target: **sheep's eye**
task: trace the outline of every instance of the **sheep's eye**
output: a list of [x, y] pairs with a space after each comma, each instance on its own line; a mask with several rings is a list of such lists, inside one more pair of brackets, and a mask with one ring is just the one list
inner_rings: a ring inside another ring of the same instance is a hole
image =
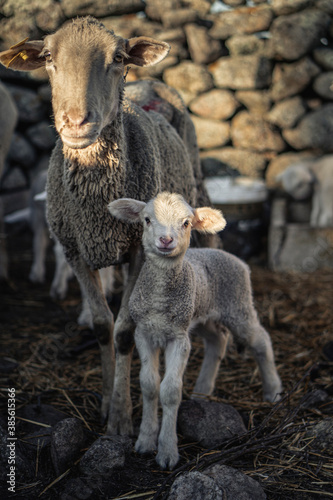
[[187, 228], [189, 226], [190, 222], [189, 220], [185, 220], [183, 224], [183, 227]]
[[116, 63], [122, 63], [123, 61], [123, 57], [122, 55], [118, 53], [119, 54], [115, 54], [113, 61]]
[[52, 62], [52, 58], [51, 53], [49, 50], [45, 50], [42, 55], [42, 56], [48, 63]]
[[147, 225], [150, 225], [151, 221], [148, 217], [145, 217], [145, 221]]

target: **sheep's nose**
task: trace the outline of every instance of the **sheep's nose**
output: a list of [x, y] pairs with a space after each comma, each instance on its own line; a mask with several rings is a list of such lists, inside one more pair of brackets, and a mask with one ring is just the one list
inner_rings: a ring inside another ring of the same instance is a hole
[[84, 125], [89, 122], [89, 121], [91, 114], [90, 112], [84, 113], [76, 109], [71, 108], [67, 113], [67, 118], [71, 125], [74, 126], [79, 127]]
[[171, 237], [160, 237], [160, 240], [163, 246], [166, 248], [173, 242], [173, 238]]

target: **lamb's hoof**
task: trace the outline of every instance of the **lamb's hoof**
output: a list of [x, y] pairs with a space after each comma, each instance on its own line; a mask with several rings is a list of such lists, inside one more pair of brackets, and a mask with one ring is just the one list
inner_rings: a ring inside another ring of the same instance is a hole
[[107, 430], [106, 434], [111, 435], [126, 435], [128, 436], [133, 435], [133, 427], [131, 418], [127, 418], [125, 417], [121, 419], [116, 419], [112, 418], [112, 415], [109, 415]]
[[152, 438], [153, 437], [143, 438], [139, 436], [135, 444], [135, 450], [137, 453], [144, 454], [148, 454], [153, 452], [156, 451], [157, 447], [156, 439]]
[[167, 469], [171, 470], [175, 467], [179, 460], [179, 457], [178, 450], [173, 451], [169, 452], [165, 452], [159, 451], [156, 457], [156, 461], [161, 468], [162, 469]]
[[279, 385], [276, 389], [268, 391], [264, 391], [263, 397], [264, 401], [266, 401], [272, 403], [276, 403], [281, 400], [282, 386]]
[[44, 276], [34, 272], [32, 272], [29, 274], [29, 278], [30, 282], [37, 284], [42, 284], [46, 281], [45, 280]]

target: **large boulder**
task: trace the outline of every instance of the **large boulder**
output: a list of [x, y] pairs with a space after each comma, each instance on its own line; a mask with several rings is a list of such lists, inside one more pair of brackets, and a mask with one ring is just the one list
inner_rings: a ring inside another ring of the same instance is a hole
[[212, 62], [222, 55], [222, 48], [220, 43], [218, 40], [214, 40], [208, 33], [207, 28], [203, 26], [199, 26], [194, 23], [188, 23], [184, 28], [186, 34], [187, 42], [190, 54], [193, 62], [200, 64], [207, 64]]
[[329, 103], [324, 105], [317, 110], [309, 113], [300, 121], [296, 128], [290, 129], [285, 129], [282, 134], [287, 143], [297, 150], [310, 149], [317, 149], [327, 152], [333, 152], [333, 146], [332, 138], [333, 134], [333, 103]]
[[192, 101], [189, 105], [190, 110], [195, 114], [204, 118], [208, 118], [216, 120], [225, 120], [233, 116], [240, 105], [237, 99], [236, 99], [231, 91], [222, 89], [214, 89], [202, 94]]
[[192, 115], [192, 120], [194, 124], [197, 136], [198, 145], [200, 149], [207, 149], [219, 147], [224, 145], [228, 143], [230, 139], [230, 126], [229, 122], [225, 122], [203, 118]]
[[290, 128], [294, 127], [299, 120], [306, 112], [306, 107], [304, 102], [300, 96], [295, 96], [276, 103], [269, 113], [267, 113], [265, 117], [269, 122], [274, 124], [282, 128]]
[[62, 0], [61, 5], [66, 17], [70, 18], [79, 15], [81, 16], [90, 15], [97, 17], [102, 17], [114, 15], [120, 15], [142, 11], [145, 9], [145, 2], [142, 0], [108, 0], [89, 2], [85, 0]]
[[241, 89], [261, 89], [269, 86], [271, 79], [271, 75], [272, 65], [270, 59], [256, 55], [245, 55], [247, 56], [229, 57], [225, 57], [221, 58], [209, 66], [209, 69], [213, 76], [215, 84], [218, 88]]
[[205, 92], [213, 88], [214, 84], [213, 83], [212, 77], [207, 69], [204, 65], [197, 64], [190, 61], [183, 61], [178, 66], [169, 68], [164, 71], [163, 76], [165, 82], [172, 87], [176, 88], [178, 90], [184, 90], [192, 93], [195, 95]]
[[236, 148], [247, 149], [260, 152], [270, 151], [277, 152], [282, 152], [286, 146], [281, 136], [280, 132], [276, 129], [268, 122], [258, 115], [251, 114], [246, 111], [241, 111], [232, 119], [231, 130], [231, 135], [233, 143]]
[[325, 72], [318, 75], [314, 81], [313, 84], [313, 88], [318, 95], [322, 98], [329, 101], [333, 100], [333, 71], [328, 71], [330, 72]]
[[271, 35], [271, 42], [273, 53], [277, 59], [292, 60], [297, 60], [305, 55], [311, 50], [320, 44], [320, 39], [326, 35], [330, 22], [330, 17], [325, 13], [316, 9], [309, 9], [287, 16], [280, 16], [273, 21], [270, 31]]
[[272, 77], [271, 96], [274, 101], [276, 101], [284, 99], [300, 93], [310, 84], [314, 77], [320, 73], [320, 69], [309, 57], [305, 57], [294, 63], [280, 63], [276, 65], [273, 71]]
[[273, 19], [273, 11], [268, 5], [262, 5], [264, 6], [250, 7], [241, 7], [237, 9], [220, 13], [216, 18], [214, 24], [209, 33], [214, 38], [224, 40], [233, 35], [238, 34], [251, 34], [257, 32], [263, 31], [268, 29]]
[[224, 172], [231, 169], [237, 171], [243, 175], [257, 178], [261, 178], [267, 163], [267, 158], [265, 153], [256, 152], [248, 150], [240, 149], [230, 146], [206, 151], [202, 151], [200, 154], [203, 170], [206, 175], [219, 175], [220, 172]]
[[272, 8], [274, 12], [277, 16], [284, 15], [292, 14], [312, 5], [314, 0], [272, 0], [271, 8]]

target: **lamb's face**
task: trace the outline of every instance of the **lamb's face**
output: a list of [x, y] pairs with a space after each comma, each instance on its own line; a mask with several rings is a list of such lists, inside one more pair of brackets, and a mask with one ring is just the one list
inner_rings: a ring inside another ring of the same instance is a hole
[[183, 255], [189, 246], [191, 233], [191, 222], [194, 216], [193, 210], [180, 196], [167, 193], [162, 193], [149, 202], [141, 213], [141, 218], [144, 228], [142, 241], [146, 254], [162, 256], [169, 258]]

